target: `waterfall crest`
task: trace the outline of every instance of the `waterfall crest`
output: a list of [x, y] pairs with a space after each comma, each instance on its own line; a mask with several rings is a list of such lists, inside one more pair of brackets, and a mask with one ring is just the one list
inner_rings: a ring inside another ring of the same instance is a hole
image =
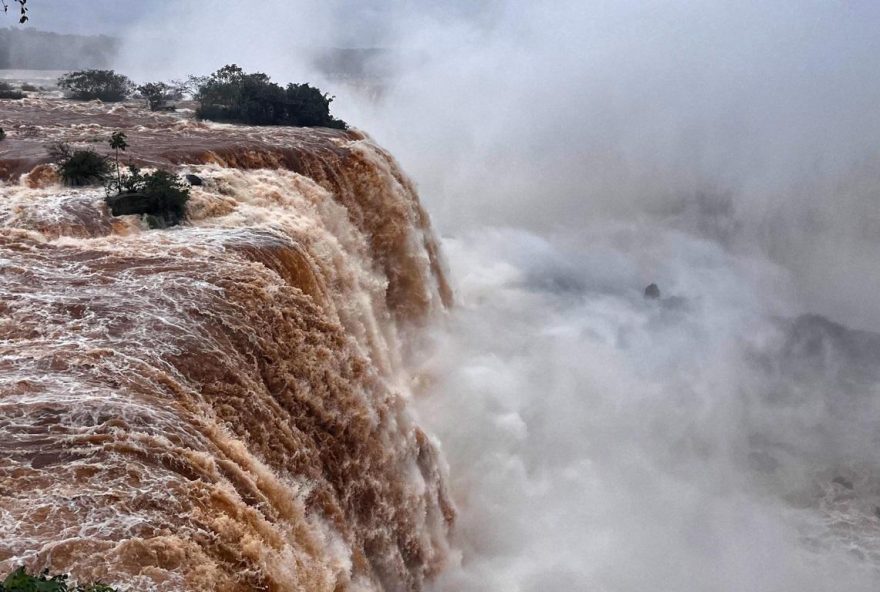
[[[120, 107], [102, 115], [100, 106], [31, 100], [2, 109], [9, 137], [0, 151], [0, 171], [8, 182], [0, 187], [0, 486], [0, 571], [19, 565], [70, 573], [77, 578], [122, 583], [137, 590], [418, 590], [443, 565], [454, 515], [436, 448], [408, 411], [409, 379], [404, 361], [408, 337], [452, 302], [436, 242], [413, 186], [389, 155], [361, 133], [212, 125]], [[203, 177], [204, 185], [192, 188], [189, 225], [168, 231], [150, 231], [136, 217], [110, 218], [100, 189], [73, 190], [57, 186], [40, 147], [47, 141], [87, 142], [117, 129], [130, 130], [131, 159], [144, 165], [173, 167]]]

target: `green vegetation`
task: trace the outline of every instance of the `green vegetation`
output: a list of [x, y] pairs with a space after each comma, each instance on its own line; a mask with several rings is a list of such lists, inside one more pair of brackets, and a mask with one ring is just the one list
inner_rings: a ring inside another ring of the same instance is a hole
[[7, 576], [0, 585], [0, 592], [118, 592], [115, 588], [101, 583], [72, 585], [68, 583], [68, 575], [62, 575], [48, 576], [48, 569], [37, 575], [29, 575], [24, 567], [19, 567]]
[[111, 168], [107, 157], [101, 155], [90, 149], [82, 150], [73, 150], [69, 144], [61, 143], [50, 146], [49, 153], [59, 165], [59, 174], [65, 185], [72, 186], [84, 186], [104, 183], [111, 173]]
[[272, 82], [266, 74], [260, 73], [247, 74], [235, 64], [225, 66], [208, 77], [192, 79], [196, 84], [195, 98], [201, 103], [196, 113], [197, 117], [214, 121], [237, 122], [258, 125], [319, 126], [340, 129], [347, 129], [346, 123], [331, 116], [329, 106], [334, 98], [307, 84], [291, 84], [284, 88]]
[[9, 83], [0, 81], [0, 99], [21, 99], [25, 97], [25, 96], [20, 90], [16, 89]]
[[109, 143], [111, 149], [115, 150], [115, 164], [117, 175], [117, 185], [121, 186], [121, 173], [119, 163], [119, 154], [120, 150], [125, 151], [128, 146], [126, 139], [128, 138], [123, 132], [117, 131], [112, 134]]
[[120, 177], [119, 181], [108, 186], [108, 195], [105, 201], [110, 209], [112, 215], [142, 214], [151, 228], [166, 228], [180, 224], [186, 217], [186, 204], [189, 198], [189, 188], [176, 174], [163, 170], [159, 170], [143, 175], [138, 167], [130, 165], [128, 173]]
[[134, 85], [126, 76], [116, 73], [112, 70], [100, 70], [92, 69], [66, 73], [58, 79], [58, 86], [66, 91], [70, 97], [79, 100], [89, 100], [98, 99], [105, 102], [118, 102], [126, 99], [133, 91]]
[[294, 125], [307, 126], [317, 126], [341, 129], [347, 129], [347, 123], [334, 118], [329, 114], [329, 106], [332, 101], [333, 97], [321, 92], [318, 88], [310, 86], [307, 82], [302, 84], [289, 84], [286, 89], [289, 113]]
[[145, 99], [151, 111], [174, 110], [174, 106], [170, 105], [169, 101], [173, 100], [179, 96], [179, 92], [172, 86], [163, 82], [152, 82], [137, 87], [137, 91], [141, 97]]
[[179, 224], [186, 218], [186, 204], [189, 198], [189, 187], [175, 174], [161, 169], [143, 175], [137, 166], [130, 164], [127, 173], [123, 174], [119, 165], [119, 153], [128, 147], [126, 135], [121, 130], [112, 134], [108, 142], [111, 149], [115, 150], [116, 179], [105, 184], [107, 195], [105, 200], [113, 216], [136, 214], [144, 215], [150, 228], [165, 228]]

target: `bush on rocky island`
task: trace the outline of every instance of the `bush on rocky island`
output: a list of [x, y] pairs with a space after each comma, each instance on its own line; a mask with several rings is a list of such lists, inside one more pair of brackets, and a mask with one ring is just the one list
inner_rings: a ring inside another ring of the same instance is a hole
[[48, 570], [36, 575], [28, 574], [24, 567], [19, 567], [7, 576], [0, 584], [0, 592], [117, 592], [116, 588], [100, 583], [70, 585], [68, 576], [62, 575], [48, 576]]
[[113, 181], [108, 187], [108, 195], [105, 200], [113, 216], [137, 214], [144, 216], [150, 228], [166, 228], [180, 224], [186, 217], [186, 204], [189, 198], [189, 187], [175, 174], [161, 169], [143, 175], [137, 166], [130, 166], [128, 173], [121, 177], [120, 181]]
[[107, 157], [99, 154], [92, 149], [75, 150], [67, 143], [59, 143], [49, 147], [49, 152], [58, 165], [60, 178], [64, 184], [73, 187], [103, 184], [111, 173], [111, 166]]
[[63, 75], [58, 79], [58, 86], [64, 90], [70, 98], [81, 100], [92, 100], [96, 99], [106, 102], [117, 102], [125, 100], [134, 91], [134, 85], [126, 76], [119, 74], [112, 70], [102, 70], [93, 69], [70, 72]]
[[330, 107], [333, 97], [308, 84], [290, 84], [285, 88], [271, 81], [267, 75], [262, 73], [247, 74], [235, 64], [225, 66], [208, 77], [200, 79], [192, 78], [198, 83], [195, 98], [200, 104], [196, 112], [197, 118], [223, 122], [233, 122], [257, 125], [282, 125], [347, 129], [347, 123], [330, 116]]
[[16, 89], [10, 84], [7, 82], [0, 82], [0, 99], [11, 99], [15, 100], [24, 98], [26, 96], [20, 90]]
[[140, 96], [147, 101], [147, 104], [151, 111], [172, 111], [176, 108], [169, 102], [180, 97], [180, 92], [170, 85], [163, 82], [150, 82], [137, 87], [137, 91]]

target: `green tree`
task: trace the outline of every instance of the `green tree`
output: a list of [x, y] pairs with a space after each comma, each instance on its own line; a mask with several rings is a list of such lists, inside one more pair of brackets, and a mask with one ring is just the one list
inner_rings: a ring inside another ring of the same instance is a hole
[[143, 175], [137, 166], [130, 166], [129, 171], [122, 179], [115, 194], [108, 191], [105, 201], [114, 216], [135, 214], [144, 216], [150, 228], [165, 228], [177, 225], [186, 219], [186, 205], [190, 196], [189, 187], [174, 173], [160, 169]]
[[286, 89], [286, 97], [289, 109], [297, 124], [303, 126], [316, 126], [337, 127], [340, 122], [330, 115], [330, 104], [334, 99], [334, 97], [322, 92], [318, 88], [310, 86], [307, 82], [302, 84], [289, 84]]
[[70, 97], [80, 100], [88, 100], [97, 99], [107, 102], [116, 102], [124, 100], [132, 93], [134, 85], [126, 76], [119, 74], [112, 70], [89, 69], [79, 71], [69, 72], [58, 78], [58, 86], [67, 91]]
[[119, 163], [119, 151], [121, 150], [124, 152], [128, 146], [126, 139], [126, 135], [120, 131], [116, 131], [110, 136], [109, 145], [111, 149], [115, 150], [115, 160], [117, 175], [117, 182], [120, 187], [121, 185], [121, 173]]
[[138, 93], [146, 100], [151, 111], [156, 111], [166, 109], [168, 102], [171, 98], [173, 91], [173, 87], [163, 82], [151, 82], [137, 87]]
[[238, 122], [257, 125], [285, 125], [347, 129], [346, 123], [331, 116], [329, 106], [334, 98], [307, 84], [290, 84], [286, 89], [275, 83], [264, 73], [245, 73], [239, 66], [232, 64], [223, 67], [208, 77], [201, 79], [190, 79], [199, 85], [194, 97], [200, 102], [196, 114], [199, 118], [220, 121]]

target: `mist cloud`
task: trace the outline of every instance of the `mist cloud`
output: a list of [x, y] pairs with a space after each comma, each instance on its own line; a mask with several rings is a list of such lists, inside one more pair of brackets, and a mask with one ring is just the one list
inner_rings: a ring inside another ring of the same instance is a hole
[[[812, 308], [837, 318], [878, 326], [871, 318], [880, 311], [855, 295], [880, 290], [871, 262], [876, 260], [878, 163], [880, 78], [876, 59], [878, 8], [864, 3], [707, 3], [703, 2], [507, 4], [488, 5], [492, 19], [433, 19], [409, 14], [397, 16], [398, 46], [408, 48], [391, 92], [373, 111], [360, 112], [355, 98], [339, 104], [393, 150], [418, 181], [442, 227], [452, 230], [483, 223], [523, 226], [542, 231], [560, 227], [576, 228], [596, 219], [650, 218], [745, 249], [757, 248], [802, 275], [802, 292]], [[825, 274], [834, 259], [848, 261], [831, 279]]]

